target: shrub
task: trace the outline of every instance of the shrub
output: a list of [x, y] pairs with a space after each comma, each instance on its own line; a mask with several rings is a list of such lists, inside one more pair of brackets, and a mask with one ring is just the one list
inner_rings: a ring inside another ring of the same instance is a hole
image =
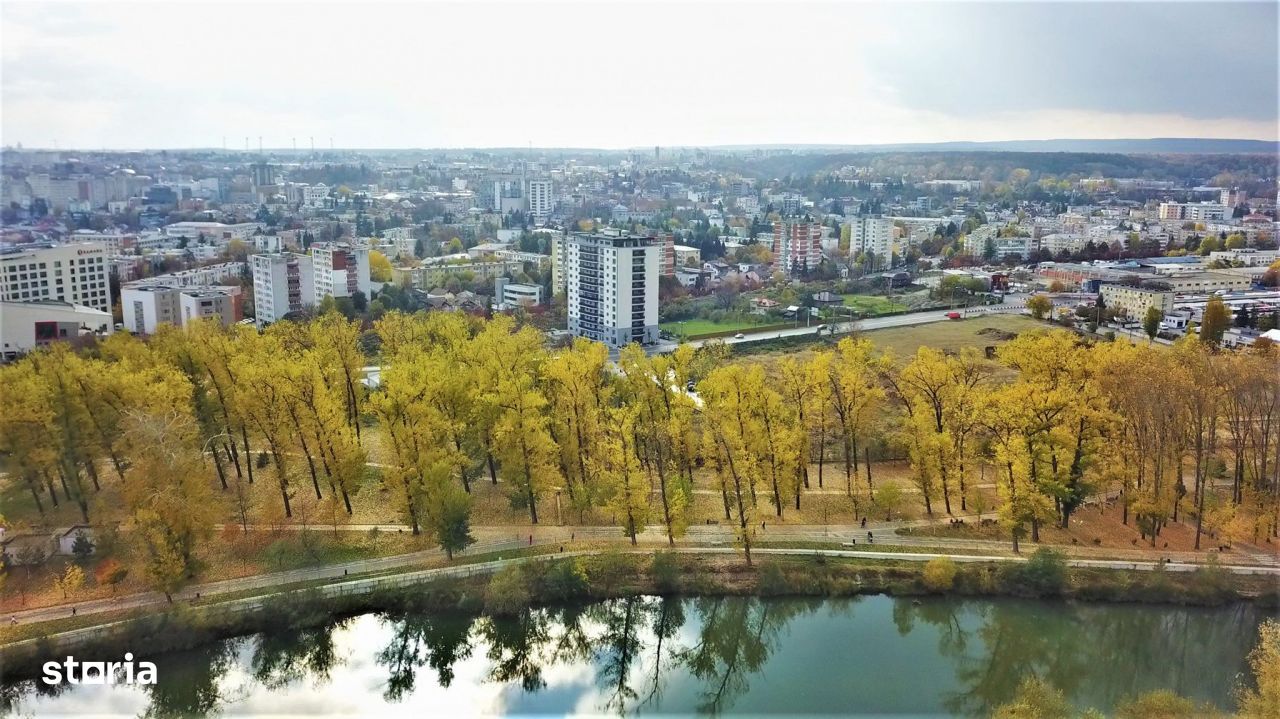
[[1216, 556], [1211, 555], [1206, 565], [1197, 568], [1190, 576], [1190, 589], [1197, 600], [1208, 603], [1220, 603], [1229, 599], [1233, 598], [1234, 594], [1229, 575], [1219, 564]]
[[511, 565], [494, 574], [490, 580], [485, 595], [485, 609], [492, 614], [504, 615], [513, 614], [528, 606], [532, 597], [526, 576], [519, 565]]
[[942, 592], [950, 590], [953, 586], [958, 569], [954, 561], [946, 557], [938, 557], [926, 563], [923, 572], [923, 580], [926, 587], [930, 590], [936, 592]]
[[678, 588], [681, 570], [679, 557], [676, 553], [668, 551], [656, 552], [652, 560], [651, 571], [658, 588], [665, 591], [672, 591]]
[[94, 545], [87, 535], [82, 532], [77, 532], [72, 547], [72, 552], [77, 563], [84, 564], [87, 562], [94, 551]]
[[119, 584], [127, 577], [129, 570], [114, 559], [108, 558], [101, 563], [95, 570], [95, 581], [100, 585], [110, 586], [113, 594], [117, 585]]
[[1210, 706], [1197, 706], [1192, 700], [1179, 696], [1170, 690], [1157, 690], [1143, 694], [1117, 707], [1115, 713], [1117, 719], [1192, 719], [1216, 715]]
[[589, 586], [587, 574], [581, 562], [565, 560], [552, 563], [546, 570], [541, 579], [542, 586], [549, 598], [564, 600], [584, 595], [588, 592]]
[[1046, 548], [1040, 548], [1022, 565], [1011, 568], [1011, 578], [1024, 588], [1037, 595], [1053, 595], [1061, 593], [1066, 584], [1067, 574], [1067, 566], [1062, 553]]
[[1039, 677], [1029, 676], [1022, 681], [1011, 701], [996, 708], [993, 716], [999, 719], [1066, 719], [1072, 715], [1071, 708], [1061, 691]]
[[762, 595], [774, 596], [787, 593], [791, 588], [787, 577], [780, 564], [775, 561], [768, 561], [760, 564], [758, 568], [758, 589]]
[[590, 558], [585, 565], [586, 575], [592, 587], [602, 594], [611, 594], [636, 567], [630, 558], [615, 549], [610, 549]]
[[306, 550], [295, 537], [286, 537], [271, 542], [260, 554], [261, 561], [267, 566], [277, 570], [294, 568], [306, 562], [304, 555]]

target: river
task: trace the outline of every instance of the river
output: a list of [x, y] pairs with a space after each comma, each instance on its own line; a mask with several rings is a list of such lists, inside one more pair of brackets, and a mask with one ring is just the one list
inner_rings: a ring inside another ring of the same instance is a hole
[[[509, 619], [423, 614], [369, 614], [336, 620], [322, 627], [232, 638], [181, 652], [149, 655], [142, 646], [129, 649], [158, 667], [155, 686], [63, 685], [51, 691], [33, 682], [3, 686], [0, 712], [42, 717], [54, 715], [353, 714], [399, 716], [662, 714], [810, 714], [924, 716], [983, 716], [1010, 697], [1020, 678], [1032, 672], [1046, 678], [1078, 706], [1108, 710], [1126, 697], [1161, 687], [1230, 709], [1233, 685], [1247, 673], [1246, 658], [1265, 613], [1249, 604], [1204, 608], [1039, 601], [868, 596], [853, 599], [635, 598], [531, 610]], [[121, 660], [120, 655], [76, 659]]]

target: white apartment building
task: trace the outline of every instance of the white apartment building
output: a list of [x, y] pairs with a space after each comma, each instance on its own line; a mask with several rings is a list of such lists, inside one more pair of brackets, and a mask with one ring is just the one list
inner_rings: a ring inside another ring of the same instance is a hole
[[139, 334], [154, 334], [160, 324], [170, 324], [181, 327], [194, 319], [215, 318], [225, 327], [241, 319], [241, 289], [236, 286], [186, 286], [139, 283], [123, 287], [121, 293], [122, 317], [125, 330]]
[[1221, 203], [1206, 202], [1194, 203], [1180, 203], [1166, 202], [1159, 205], [1159, 220], [1179, 220], [1199, 222], [1218, 220], [1223, 220], [1230, 216], [1227, 206]]
[[542, 285], [522, 283], [514, 283], [504, 277], [500, 277], [495, 280], [495, 303], [500, 310], [511, 309], [521, 306], [535, 306], [543, 304], [544, 298]]
[[890, 218], [878, 216], [855, 217], [851, 222], [850, 245], [850, 256], [854, 257], [867, 252], [875, 257], [877, 266], [887, 266], [893, 253], [894, 241], [894, 222]]
[[104, 244], [95, 242], [61, 245], [35, 245], [16, 248], [0, 253], [0, 300], [11, 302], [58, 301], [84, 306], [110, 313], [113, 305], [108, 276], [109, 266], [109, 251]]
[[164, 234], [171, 238], [186, 237], [190, 239], [196, 239], [202, 236], [210, 243], [221, 244], [234, 239], [246, 240], [263, 226], [256, 222], [248, 222], [231, 224], [203, 221], [185, 221], [169, 224], [164, 227]]
[[566, 256], [567, 242], [563, 234], [556, 233], [550, 238], [549, 247], [552, 271], [552, 293], [567, 293]]
[[250, 258], [253, 270], [256, 325], [260, 327], [279, 320], [292, 312], [298, 312], [315, 303], [315, 290], [312, 256], [294, 253], [252, 254]]
[[228, 278], [238, 278], [245, 273], [248, 263], [232, 261], [223, 263], [213, 264], [141, 279], [130, 284], [135, 286], [148, 285], [167, 285], [177, 287], [192, 287], [216, 285]]
[[553, 182], [548, 179], [527, 180], [526, 195], [529, 215], [537, 221], [545, 220], [554, 209]]
[[311, 248], [314, 272], [314, 301], [317, 305], [325, 296], [332, 296], [336, 298], [353, 296], [356, 291], [362, 292], [367, 299], [371, 293], [369, 255], [369, 250], [365, 247], [354, 247], [345, 243], [315, 243]]
[[574, 233], [566, 241], [567, 308], [569, 329], [572, 334], [599, 341], [616, 349], [632, 343], [651, 344], [658, 340], [658, 289], [662, 247], [656, 238], [632, 235], [618, 231], [608, 231], [597, 234]]
[[1088, 238], [1082, 234], [1070, 233], [1052, 233], [1040, 237], [1038, 241], [1040, 249], [1056, 255], [1061, 252], [1075, 252], [1081, 250], [1087, 244]]
[[330, 188], [326, 185], [322, 183], [304, 186], [301, 190], [303, 205], [310, 208], [323, 208], [327, 206], [329, 198]]
[[1105, 283], [1100, 287], [1100, 294], [1107, 307], [1117, 311], [1122, 311], [1128, 318], [1141, 319], [1150, 307], [1155, 307], [1168, 316], [1174, 309], [1174, 292], [1168, 291], [1136, 288], [1120, 284]]
[[700, 265], [700, 250], [695, 247], [675, 244], [677, 245], [672, 245], [672, 249], [674, 257], [674, 263], [677, 268]]
[[779, 221], [773, 223], [772, 248], [775, 263], [789, 274], [801, 273], [815, 268], [821, 263], [822, 257], [821, 250], [822, 226], [816, 223]]

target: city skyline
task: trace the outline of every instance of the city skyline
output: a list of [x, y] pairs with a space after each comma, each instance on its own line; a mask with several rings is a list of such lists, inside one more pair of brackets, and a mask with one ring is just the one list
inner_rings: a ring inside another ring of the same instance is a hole
[[657, 145], [879, 144], [1079, 138], [1201, 137], [1276, 140], [1277, 133], [1277, 6], [1273, 3], [1076, 3], [1017, 5], [1001, 3], [696, 4], [673, 11], [619, 2], [592, 4], [481, 3], [465, 6], [442, 3], [306, 6], [296, 3], [249, 5], [18, 3], [3, 6], [3, 142], [31, 147], [138, 149], [256, 147], [345, 148], [565, 147], [619, 149]]

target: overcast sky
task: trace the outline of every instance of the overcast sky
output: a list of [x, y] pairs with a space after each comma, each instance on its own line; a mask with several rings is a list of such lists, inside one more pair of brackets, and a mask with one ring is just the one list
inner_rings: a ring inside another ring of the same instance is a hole
[[330, 3], [301, 2], [27, 3], [5, 0], [0, 7], [0, 142], [31, 147], [179, 148], [256, 145], [306, 145], [350, 147], [563, 146], [603, 148], [766, 143], [869, 143], [1068, 138], [1207, 137], [1277, 139], [1277, 6], [1275, 0], [1253, 3], [880, 3], [608, 2]]

